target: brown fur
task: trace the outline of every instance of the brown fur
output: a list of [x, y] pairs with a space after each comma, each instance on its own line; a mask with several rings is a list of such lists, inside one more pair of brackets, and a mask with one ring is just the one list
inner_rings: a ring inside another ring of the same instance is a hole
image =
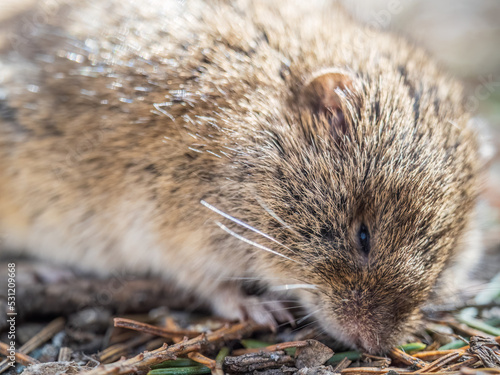
[[[297, 290], [296, 294], [333, 336], [373, 352], [387, 349], [416, 327], [419, 309], [452, 257], [464, 249], [468, 231], [473, 228], [472, 216], [478, 191], [481, 166], [476, 138], [463, 104], [461, 86], [438, 70], [422, 51], [393, 36], [355, 24], [336, 7], [317, 3], [302, 5], [287, 1], [251, 2], [152, 1], [137, 7], [132, 1], [82, 2], [50, 13], [32, 36], [3, 52], [5, 100], [1, 101], [0, 136], [0, 227], [9, 248], [106, 272], [116, 268], [159, 272], [212, 301], [217, 312], [231, 318], [270, 319], [270, 313], [252, 305], [232, 277], [257, 277], [263, 285], [314, 284], [318, 289]], [[326, 69], [338, 69], [350, 77], [344, 91], [328, 97], [338, 108], [323, 113], [306, 104], [304, 84]], [[268, 234], [281, 245], [222, 217], [200, 204], [202, 200]], [[362, 222], [369, 228], [370, 254], [363, 254], [356, 235]], [[290, 258], [284, 258], [256, 248], [227, 233], [228, 229]]]

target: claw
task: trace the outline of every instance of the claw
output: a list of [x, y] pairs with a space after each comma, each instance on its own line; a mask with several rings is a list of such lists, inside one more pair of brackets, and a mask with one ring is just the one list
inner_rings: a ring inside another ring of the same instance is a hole
[[216, 313], [228, 319], [241, 320], [245, 320], [250, 319], [263, 326], [267, 326], [275, 333], [279, 323], [289, 323], [295, 326], [295, 321], [294, 317], [281, 301], [277, 300], [275, 295], [249, 296], [244, 295], [239, 289], [225, 288], [225, 290], [218, 293], [212, 302], [212, 305]]

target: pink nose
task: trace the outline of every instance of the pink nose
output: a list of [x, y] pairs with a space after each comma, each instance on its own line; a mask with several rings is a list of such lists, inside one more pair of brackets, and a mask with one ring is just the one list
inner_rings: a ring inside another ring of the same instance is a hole
[[376, 354], [381, 353], [387, 350], [385, 343], [377, 333], [371, 332], [367, 330], [360, 330], [353, 338], [355, 345], [359, 348], [368, 353]]
[[374, 354], [380, 354], [390, 349], [393, 343], [390, 339], [392, 336], [389, 321], [381, 321], [373, 318], [375, 316], [361, 316], [350, 315], [341, 326], [344, 332], [350, 339], [353, 344], [360, 349], [366, 352]]
[[370, 353], [382, 353], [390, 349], [394, 341], [395, 317], [397, 314], [397, 305], [391, 301], [381, 300], [379, 293], [371, 289], [366, 288], [352, 291], [342, 307], [342, 314], [343, 318], [340, 326], [344, 333], [354, 345], [363, 350]]

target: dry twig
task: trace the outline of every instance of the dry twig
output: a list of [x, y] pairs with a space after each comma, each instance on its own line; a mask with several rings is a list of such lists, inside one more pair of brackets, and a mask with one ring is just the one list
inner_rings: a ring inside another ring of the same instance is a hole
[[406, 353], [399, 349], [395, 348], [394, 348], [389, 351], [389, 356], [407, 365], [414, 366], [420, 369], [426, 367], [427, 363], [418, 358], [416, 358]]
[[216, 364], [215, 360], [213, 360], [203, 355], [198, 352], [190, 352], [192, 353], [188, 353], [188, 358], [189, 358], [194, 361], [204, 365], [212, 370], [215, 370], [216, 366]]
[[115, 327], [125, 328], [134, 330], [153, 335], [172, 339], [181, 336], [192, 338], [198, 336], [200, 332], [184, 330], [169, 330], [161, 327], [155, 326], [145, 323], [139, 322], [134, 320], [122, 318], [115, 318], [114, 323]]
[[148, 369], [152, 365], [168, 360], [172, 360], [181, 355], [185, 355], [190, 352], [197, 351], [206, 346], [210, 343], [232, 338], [240, 337], [253, 331], [260, 326], [252, 322], [245, 322], [222, 328], [214, 332], [206, 334], [202, 334], [195, 338], [178, 343], [171, 346], [164, 345], [160, 348], [150, 352], [145, 352], [126, 360], [100, 366], [84, 374], [87, 375], [110, 375], [127, 374], [136, 371]]
[[[23, 345], [18, 349], [18, 353], [23, 353], [27, 354], [31, 352], [50, 339], [57, 333], [64, 329], [65, 322], [64, 318], [60, 317], [52, 321]], [[0, 364], [0, 374], [6, 371], [9, 367], [9, 363], [6, 358]]]
[[225, 359], [223, 368], [226, 373], [252, 373], [255, 371], [259, 371], [279, 368], [283, 366], [293, 366], [295, 363], [294, 359], [283, 351], [278, 351], [276, 352], [267, 352], [251, 353], [235, 357], [226, 357]]
[[[27, 366], [31, 364], [36, 364], [40, 363], [39, 361], [25, 354], [20, 352], [16, 352], [15, 354], [15, 358], [16, 362], [22, 364], [22, 365]], [[7, 357], [9, 356], [9, 347], [6, 343], [0, 342], [0, 354], [1, 354]]]
[[450, 353], [438, 359], [424, 367], [415, 372], [414, 373], [414, 374], [418, 374], [428, 372], [433, 372], [441, 369], [445, 365], [450, 362], [454, 361], [462, 356], [464, 352], [462, 351], [463, 352], [458, 352]]

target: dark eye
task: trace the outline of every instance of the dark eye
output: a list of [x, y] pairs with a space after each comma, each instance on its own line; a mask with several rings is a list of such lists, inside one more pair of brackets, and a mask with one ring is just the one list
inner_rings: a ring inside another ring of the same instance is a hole
[[359, 229], [358, 236], [358, 237], [362, 252], [367, 255], [370, 251], [370, 234], [368, 229], [365, 224], [361, 224]]

